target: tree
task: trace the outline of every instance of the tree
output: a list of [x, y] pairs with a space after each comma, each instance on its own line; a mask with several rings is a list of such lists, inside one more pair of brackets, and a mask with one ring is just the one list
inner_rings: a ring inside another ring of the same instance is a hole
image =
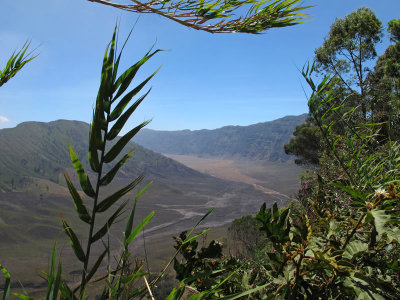
[[337, 19], [331, 26], [330, 31], [322, 46], [315, 50], [315, 59], [317, 71], [327, 74], [332, 74], [340, 79], [341, 84], [350, 92], [355, 100], [361, 103], [362, 116], [365, 121], [367, 117], [366, 88], [366, 84], [367, 76], [370, 71], [367, 64], [377, 56], [375, 45], [381, 40], [382, 34], [382, 26], [380, 21], [370, 8], [362, 7], [341, 19]]
[[291, 139], [288, 144], [284, 145], [284, 149], [286, 154], [296, 156], [295, 163], [299, 165], [307, 165], [311, 166], [319, 164], [319, 154], [318, 154], [321, 150], [321, 140], [318, 129], [317, 127], [313, 125], [313, 120], [309, 117], [304, 124], [298, 125], [293, 133], [294, 138]]
[[373, 71], [369, 75], [367, 80], [371, 106], [371, 121], [378, 123], [383, 123], [379, 135], [381, 141], [392, 139], [399, 140], [400, 136], [398, 132], [400, 128], [400, 118], [399, 114], [400, 108], [400, 26], [400, 19], [393, 20], [388, 23], [388, 31], [390, 34], [390, 39], [394, 44], [389, 45], [383, 55], [379, 56]]
[[[343, 113], [352, 109], [359, 110], [359, 114], [352, 114], [352, 119], [348, 122], [359, 123], [358, 119], [365, 123], [376, 115], [376, 110], [383, 106], [387, 100], [388, 93], [383, 97], [383, 92], [388, 85], [378, 78], [378, 74], [371, 76], [377, 69], [371, 70], [369, 66], [377, 56], [375, 47], [382, 37], [382, 24], [373, 11], [366, 7], [362, 7], [342, 18], [338, 19], [331, 25], [330, 30], [324, 41], [322, 46], [316, 49], [314, 60], [315, 65], [314, 69], [317, 74], [325, 76], [329, 75], [333, 77], [329, 82], [332, 91], [336, 96], [331, 104], [344, 107]], [[318, 165], [319, 161], [317, 152], [321, 153], [324, 146], [313, 118], [309, 118], [306, 123], [298, 127], [294, 133], [294, 137], [285, 147], [285, 153], [297, 155], [296, 164], [303, 164]], [[323, 122], [327, 126], [334, 123], [333, 131], [340, 135], [343, 131], [343, 127], [340, 122], [335, 121], [343, 117], [337, 113], [329, 114], [329, 118], [324, 118]], [[393, 21], [392, 26], [388, 26], [390, 30], [394, 39], [398, 30], [397, 23]], [[317, 114], [321, 117], [326, 114], [328, 107], [320, 104]], [[371, 85], [378, 86], [377, 81], [383, 86], [375, 92], [373, 96]], [[380, 117], [377, 121], [385, 122], [387, 120]], [[389, 93], [391, 98], [393, 93], [391, 89]], [[382, 63], [379, 58], [377, 65]], [[383, 111], [388, 111], [387, 105]]]
[[[144, 1], [134, 0], [130, 0], [131, 4], [120, 4], [111, 2], [107, 0], [88, 0], [120, 9], [137, 13], [154, 13], [176, 22], [187, 27], [212, 33], [218, 33], [239, 32], [256, 34], [262, 32], [275, 28], [297, 25], [303, 22], [306, 16], [300, 12], [309, 7], [300, 5], [300, 0], [231, 0], [224, 1], [220, 0], [208, 0], [160, 1], [150, 0]], [[245, 9], [248, 7], [247, 14]]]

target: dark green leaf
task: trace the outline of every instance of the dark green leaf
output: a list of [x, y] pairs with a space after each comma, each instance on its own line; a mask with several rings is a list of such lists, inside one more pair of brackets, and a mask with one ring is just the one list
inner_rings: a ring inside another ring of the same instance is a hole
[[104, 162], [108, 163], [114, 160], [120, 153], [126, 145], [143, 127], [147, 125], [151, 121], [145, 121], [130, 131], [118, 140], [118, 141], [107, 153], [104, 158]]
[[145, 186], [137, 195], [135, 198], [135, 200], [127, 223], [125, 229], [124, 235], [124, 239], [126, 239], [126, 237], [130, 235], [133, 228], [133, 221], [135, 213], [135, 210], [138, 199], [143, 192], [153, 183], [151, 182]]
[[103, 253], [99, 256], [96, 262], [93, 266], [86, 279], [88, 283], [90, 280], [96, 272], [104, 258], [107, 253], [109, 249], [105, 249]]
[[98, 230], [94, 236], [92, 238], [91, 242], [93, 243], [102, 238], [109, 230], [109, 229], [116, 219], [118, 217], [121, 215], [121, 212], [128, 202], [128, 200], [124, 202], [114, 213], [103, 226], [102, 228]]
[[104, 186], [109, 184], [112, 180], [118, 171], [124, 164], [133, 154], [135, 150], [133, 149], [125, 155], [107, 174], [100, 180], [100, 185]]
[[190, 238], [190, 237], [193, 232], [200, 224], [214, 209], [215, 208], [212, 208], [208, 210], [208, 211], [196, 224], [188, 234], [185, 240], [185, 241]]
[[[89, 134], [89, 150], [88, 155], [89, 161], [91, 168], [94, 172], [98, 172], [100, 164], [99, 165], [98, 151], [97, 144], [102, 142], [101, 136], [101, 132], [97, 132], [97, 128], [95, 120], [95, 116], [93, 114], [93, 121], [90, 127]], [[99, 141], [95, 138], [100, 135], [100, 141]]]
[[128, 88], [137, 72], [144, 63], [148, 61], [151, 57], [162, 50], [158, 49], [150, 53], [151, 50], [139, 61], [124, 72], [117, 80], [115, 84], [115, 89], [119, 87], [119, 89], [116, 95], [114, 96], [113, 101], [114, 101], [125, 92], [127, 88]]
[[53, 300], [57, 300], [58, 296], [59, 288], [61, 284], [61, 277], [62, 269], [61, 260], [59, 260], [57, 272], [56, 277], [54, 282], [53, 295]]
[[[154, 73], [136, 87], [122, 98], [114, 109], [110, 115], [110, 120], [113, 121], [117, 119], [122, 113], [125, 108], [134, 96], [136, 96], [152, 77], [157, 73], [159, 69], [157, 69]], [[134, 105], [139, 101], [138, 99]]]
[[83, 168], [83, 167], [78, 158], [76, 154], [68, 142], [71, 160], [77, 173], [82, 189], [85, 193], [87, 195], [90, 197], [94, 197], [95, 193], [93, 189], [89, 179]]
[[86, 261], [85, 260], [85, 255], [81, 245], [76, 235], [72, 229], [67, 223], [63, 217], [61, 215], [60, 217], [62, 221], [64, 230], [66, 233], [68, 237], [73, 250], [77, 258], [82, 262]]
[[85, 206], [81, 197], [75, 188], [67, 174], [63, 173], [66, 180], [67, 184], [69, 190], [74, 203], [75, 208], [78, 214], [80, 219], [89, 224], [90, 224], [91, 220], [91, 218]]
[[132, 182], [130, 184], [116, 192], [99, 203], [96, 208], [96, 212], [103, 212], [105, 211], [112, 205], [116, 202], [123, 196], [134, 188], [143, 180], [144, 176], [143, 174], [142, 174]]
[[121, 281], [124, 284], [129, 285], [133, 282], [132, 281], [139, 277], [142, 277], [146, 275], [147, 273], [140, 272], [141, 266], [138, 271], [135, 273], [126, 277], [122, 278]]
[[337, 183], [333, 183], [330, 185], [337, 187], [346, 192], [356, 199], [363, 200], [361, 201], [366, 201], [366, 195], [363, 194], [359, 189], [355, 189], [350, 186], [347, 186], [339, 182], [335, 182]]
[[53, 249], [51, 261], [50, 268], [50, 272], [47, 277], [47, 286], [46, 295], [46, 299], [49, 299], [51, 294], [52, 288], [53, 290], [54, 276], [55, 263], [56, 255], [57, 243], [55, 243]]
[[113, 140], [118, 135], [128, 119], [135, 110], [149, 93], [151, 90], [150, 88], [147, 93], [141, 97], [124, 113], [117, 121], [113, 126], [107, 135], [107, 140]]
[[135, 229], [126, 239], [125, 237], [125, 244], [127, 245], [131, 243], [135, 238], [137, 235], [143, 228], [152, 218], [154, 214], [154, 212], [151, 212]]

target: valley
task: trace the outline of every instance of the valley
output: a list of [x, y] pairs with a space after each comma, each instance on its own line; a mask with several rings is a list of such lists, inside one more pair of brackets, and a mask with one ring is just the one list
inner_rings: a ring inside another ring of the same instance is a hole
[[[135, 189], [126, 196], [131, 199], [149, 182], [154, 182], [139, 199], [136, 209], [135, 224], [137, 224], [151, 212], [155, 211], [155, 215], [143, 232], [132, 245], [133, 254], [144, 257], [144, 238], [152, 272], [158, 270], [165, 264], [173, 249], [172, 236], [191, 228], [211, 207], [215, 209], [198, 229], [209, 227], [221, 228], [216, 232], [225, 232], [231, 221], [247, 214], [255, 214], [264, 202], [269, 206], [276, 202], [281, 205], [285, 204], [293, 198], [298, 186], [298, 176], [302, 170], [289, 161], [279, 161], [261, 160], [228, 156], [224, 157], [170, 154], [162, 155], [131, 142], [128, 148], [135, 148], [135, 154], [121, 170], [113, 184], [102, 189], [102, 193], [106, 195], [128, 184], [140, 174], [145, 173], [145, 180]], [[67, 139], [77, 153], [90, 179], [94, 181], [86, 156], [88, 124], [76, 121], [61, 120], [48, 123], [30, 122], [21, 124], [14, 128], [0, 131], [0, 218], [0, 253], [1, 263], [5, 265], [15, 280], [20, 280], [25, 287], [34, 293], [40, 291], [43, 286], [43, 280], [37, 275], [41, 269], [47, 269], [52, 248], [56, 240], [62, 253], [63, 265], [68, 280], [74, 281], [80, 265], [76, 261], [61, 226], [59, 214], [65, 218], [81, 238], [87, 234], [87, 229], [77, 217], [62, 174], [67, 173], [78, 188], [79, 183], [70, 162], [67, 145]], [[111, 243], [118, 249], [124, 228], [126, 214], [120, 218], [108, 235]], [[99, 217], [99, 226], [106, 221], [106, 217]], [[95, 254], [101, 251], [100, 247], [93, 250]], [[90, 208], [90, 200], [85, 200]]]

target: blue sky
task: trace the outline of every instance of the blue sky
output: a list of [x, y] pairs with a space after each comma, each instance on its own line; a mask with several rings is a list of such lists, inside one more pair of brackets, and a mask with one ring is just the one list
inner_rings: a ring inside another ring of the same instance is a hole
[[[148, 128], [164, 130], [216, 128], [226, 125], [245, 125], [272, 120], [287, 115], [296, 115], [307, 112], [306, 101], [301, 85], [302, 81], [298, 70], [308, 61], [313, 59], [313, 50], [320, 46], [335, 18], [339, 18], [362, 6], [367, 6], [373, 9], [385, 26], [389, 20], [400, 17], [400, 0], [357, 0], [315, 1], [305, 0], [304, 5], [317, 5], [308, 10], [309, 22], [293, 27], [272, 30], [262, 35], [232, 34], [212, 34], [191, 30], [156, 15], [141, 15], [124, 53], [122, 69], [135, 62], [156, 42], [156, 48], [168, 50], [156, 55], [143, 69], [137, 80], [143, 79], [162, 64], [161, 70], [151, 82], [152, 91], [127, 126], [131, 127], [145, 119], [154, 119]], [[84, 0], [0, 0], [0, 68], [4, 65], [13, 50], [23, 45], [26, 39], [30, 39], [39, 56], [9, 82], [0, 88], [0, 128], [13, 127], [24, 121], [50, 121], [60, 119], [79, 120], [89, 122], [98, 87], [102, 57], [117, 19], [120, 21], [120, 36], [124, 38], [138, 18], [137, 14], [122, 11]], [[382, 54], [387, 44], [388, 37], [377, 49]]]

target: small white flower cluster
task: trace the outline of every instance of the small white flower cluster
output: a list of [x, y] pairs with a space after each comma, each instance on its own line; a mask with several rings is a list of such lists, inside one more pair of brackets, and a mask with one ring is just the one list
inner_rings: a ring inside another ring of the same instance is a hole
[[215, 240], [215, 244], [220, 245], [218, 246], [223, 246], [223, 243], [221, 241]]
[[378, 188], [375, 192], [374, 196], [377, 197], [384, 196], [384, 197], [388, 196], [388, 195], [387, 191], [383, 188]]

